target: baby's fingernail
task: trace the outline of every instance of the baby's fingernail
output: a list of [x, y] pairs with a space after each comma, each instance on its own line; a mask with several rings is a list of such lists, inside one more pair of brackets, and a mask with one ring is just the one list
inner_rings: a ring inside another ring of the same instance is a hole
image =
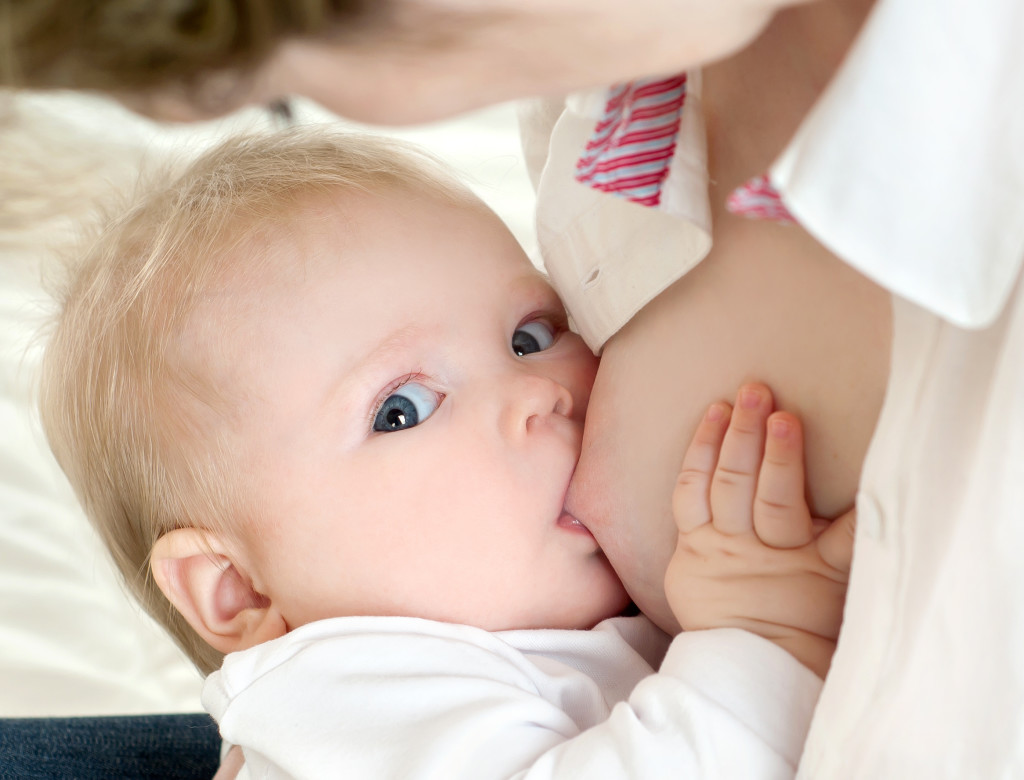
[[739, 401], [741, 406], [748, 409], [757, 408], [761, 402], [761, 395], [756, 389], [744, 389], [740, 392]]
[[787, 438], [792, 428], [790, 421], [784, 418], [774, 418], [769, 421], [769, 431], [774, 437], [782, 439]]
[[720, 404], [715, 403], [709, 407], [706, 414], [706, 420], [709, 422], [719, 422], [725, 417], [725, 408]]

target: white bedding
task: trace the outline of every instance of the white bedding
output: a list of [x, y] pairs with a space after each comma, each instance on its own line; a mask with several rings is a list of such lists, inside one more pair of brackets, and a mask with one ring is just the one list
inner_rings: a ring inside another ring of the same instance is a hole
[[[129, 183], [143, 158], [198, 149], [233, 128], [267, 124], [266, 112], [250, 110], [223, 122], [194, 127], [160, 128], [100, 99], [66, 95], [21, 96], [15, 107], [21, 119], [0, 127], [0, 324], [0, 717], [199, 711], [199, 676], [162, 631], [129, 601], [46, 446], [32, 407], [32, 387], [39, 354], [38, 327], [52, 307], [41, 282], [43, 272], [53, 267], [52, 246], [62, 244], [69, 222], [60, 218], [39, 223], [31, 216], [56, 198], [83, 212], [95, 193]], [[468, 175], [471, 186], [505, 218], [525, 246], [532, 248], [532, 191], [522, 163], [513, 108], [505, 105], [443, 124], [394, 133], [424, 143]], [[302, 101], [295, 112], [299, 121], [332, 121], [329, 115]]]

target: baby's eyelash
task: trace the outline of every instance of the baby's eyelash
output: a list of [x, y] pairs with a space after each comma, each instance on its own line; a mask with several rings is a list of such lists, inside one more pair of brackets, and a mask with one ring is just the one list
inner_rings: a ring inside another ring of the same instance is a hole
[[393, 394], [403, 386], [408, 383], [422, 378], [422, 374], [417, 371], [405, 375], [389, 383], [375, 398], [370, 408], [367, 418], [367, 428], [372, 429], [373, 423], [377, 415], [387, 398]]
[[556, 336], [568, 331], [569, 327], [568, 314], [563, 310], [559, 310], [548, 315], [548, 321], [555, 332]]
[[564, 310], [538, 310], [523, 319], [518, 327], [530, 322], [535, 322], [539, 321], [544, 323], [551, 329], [553, 341], [557, 342], [561, 336], [570, 331], [568, 317]]

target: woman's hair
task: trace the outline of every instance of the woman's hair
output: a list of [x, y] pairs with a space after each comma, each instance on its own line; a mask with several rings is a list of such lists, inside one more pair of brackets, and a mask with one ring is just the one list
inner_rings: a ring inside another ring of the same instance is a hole
[[211, 355], [194, 356], [182, 334], [198, 315], [196, 309], [222, 279], [244, 279], [251, 264], [269, 263], [252, 241], [253, 230], [287, 223], [311, 198], [343, 197], [346, 192], [397, 189], [459, 201], [472, 196], [432, 158], [400, 142], [371, 136], [306, 129], [233, 138], [200, 157], [181, 174], [149, 186], [130, 208], [107, 221], [70, 268], [43, 358], [40, 393], [41, 418], [52, 449], [132, 593], [150, 614], [162, 623], [204, 674], [220, 666], [221, 654], [205, 644], [164, 597], [151, 576], [148, 557], [157, 539], [175, 527], [215, 529], [236, 520], [246, 494], [246, 479], [226, 443], [237, 390], [215, 387], [209, 367], [217, 358], [215, 336]]
[[0, 0], [0, 84], [14, 87], [90, 89], [113, 93], [131, 93], [159, 87], [178, 86], [193, 94], [209, 74], [227, 74], [239, 79], [263, 62], [279, 43], [288, 38], [324, 36], [382, 14], [388, 0], [74, 0]]

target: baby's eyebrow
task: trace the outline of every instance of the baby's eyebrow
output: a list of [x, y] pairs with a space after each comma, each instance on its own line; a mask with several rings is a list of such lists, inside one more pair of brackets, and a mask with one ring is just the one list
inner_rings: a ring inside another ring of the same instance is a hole
[[373, 342], [354, 362], [345, 362], [339, 366], [339, 376], [331, 383], [323, 404], [329, 406], [354, 386], [358, 387], [366, 375], [376, 373], [379, 367], [407, 356], [411, 346], [418, 342], [427, 332], [426, 328], [420, 324], [409, 323], [387, 333], [378, 340]]
[[535, 298], [546, 305], [556, 302], [561, 306], [561, 300], [553, 288], [550, 279], [542, 269], [531, 269], [531, 271], [517, 279], [513, 287], [524, 295]]

